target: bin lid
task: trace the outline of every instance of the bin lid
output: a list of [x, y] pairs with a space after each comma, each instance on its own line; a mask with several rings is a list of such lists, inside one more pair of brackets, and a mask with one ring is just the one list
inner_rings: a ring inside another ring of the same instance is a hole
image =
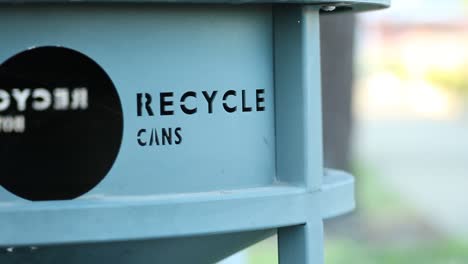
[[324, 8], [323, 11], [359, 11], [376, 9], [385, 8], [390, 6], [391, 0], [342, 0], [338, 1], [330, 0], [0, 0], [0, 3], [13, 3], [17, 4], [22, 3], [68, 3], [72, 4], [83, 3], [155, 3], [178, 4], [184, 3], [187, 4], [269, 4], [303, 4], [323, 6], [329, 6], [329, 8]]

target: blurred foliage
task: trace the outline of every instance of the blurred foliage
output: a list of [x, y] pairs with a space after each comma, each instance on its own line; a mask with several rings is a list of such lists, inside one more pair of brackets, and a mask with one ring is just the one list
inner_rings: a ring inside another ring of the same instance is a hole
[[427, 71], [426, 75], [426, 79], [433, 84], [444, 89], [448, 89], [448, 90], [464, 97], [468, 97], [468, 65], [464, 65], [464, 66], [449, 70], [439, 69], [431, 69]]
[[371, 58], [363, 60], [366, 63], [361, 63], [357, 65], [359, 70], [357, 72], [359, 75], [359, 79], [364, 79], [368, 76], [378, 73], [387, 72], [392, 74], [400, 79], [405, 81], [414, 78], [422, 78], [433, 85], [454, 94], [458, 96], [462, 96], [468, 99], [468, 64], [461, 65], [450, 68], [446, 68], [434, 66], [429, 66], [425, 69], [423, 69], [423, 76], [414, 76], [414, 72], [411, 71], [405, 63], [398, 58], [386, 58], [376, 61]]
[[406, 65], [405, 65], [400, 61], [399, 60], [387, 59], [380, 66], [380, 71], [387, 71], [392, 73], [396, 76], [397, 76], [401, 79], [405, 80], [410, 78], [412, 76], [411, 75], [408, 70]]
[[[326, 264], [345, 264], [349, 263], [372, 264], [405, 264], [424, 263], [429, 264], [468, 263], [468, 241], [461, 241], [446, 239], [435, 239], [428, 241], [416, 237], [410, 240], [395, 240], [385, 241], [385, 239], [375, 241], [371, 239], [367, 241], [354, 241], [350, 239], [336, 237], [327, 240], [325, 244]], [[385, 226], [389, 221], [398, 225], [402, 218], [404, 222], [414, 219], [415, 223], [405, 223], [411, 225], [419, 222], [417, 212], [405, 201], [405, 197], [398, 196], [396, 192], [380, 180], [378, 171], [364, 163], [357, 162], [353, 163], [353, 174], [358, 176], [357, 181], [358, 207], [366, 222], [371, 222], [375, 225], [381, 224]], [[382, 230], [381, 236], [385, 237], [389, 233]], [[396, 237], [404, 237], [408, 234], [400, 234]]]
[[[434, 264], [464, 264], [468, 263], [468, 242], [460, 241], [452, 241], [448, 240], [411, 244], [392, 245], [375, 243], [366, 243], [347, 240], [328, 240], [325, 244], [325, 264], [347, 264], [351, 263], [370, 264], [413, 264], [417, 263]], [[276, 244], [270, 239], [258, 244], [250, 251], [248, 263], [255, 264], [278, 264]]]
[[376, 218], [399, 217], [413, 213], [413, 210], [408, 205], [403, 197], [395, 195], [394, 191], [388, 186], [387, 186], [375, 175], [378, 175], [378, 171], [370, 166], [364, 166], [364, 163], [357, 162], [353, 162], [352, 167], [352, 174], [358, 176], [356, 180], [356, 190], [357, 210], [367, 218], [374, 219]]
[[[376, 236], [383, 238], [375, 241], [370, 238], [366, 241], [357, 241], [346, 238], [328, 238], [325, 244], [325, 264], [346, 264], [350, 263], [371, 264], [412, 264], [416, 263], [435, 264], [448, 264], [468, 263], [468, 242], [446, 239], [436, 239], [429, 241], [417, 239], [408, 241], [402, 240], [385, 241], [384, 237], [388, 235], [388, 231], [382, 230], [382, 234]], [[380, 224], [386, 225], [392, 222], [396, 224], [403, 219], [403, 223], [417, 218], [416, 213], [406, 201], [404, 197], [399, 196], [388, 186], [377, 177], [379, 172], [367, 164], [355, 161], [352, 165], [353, 174], [358, 176], [356, 184], [358, 199], [358, 211], [365, 222], [373, 223], [374, 227]], [[276, 236], [257, 244], [248, 250], [249, 264], [278, 264]]]
[[278, 257], [277, 240], [277, 236], [270, 238], [259, 243], [249, 248], [248, 253], [248, 263], [253, 264], [278, 264]]
[[[425, 70], [423, 78], [430, 83], [442, 89], [460, 96], [468, 97], [468, 65], [464, 65], [448, 69], [441, 68], [435, 67], [430, 67]], [[380, 65], [381, 69], [391, 73], [403, 80], [407, 80], [412, 77], [406, 66], [402, 63], [397, 61], [389, 60]]]
[[420, 243], [408, 246], [409, 245], [381, 245], [373, 243], [358, 243], [351, 241], [328, 241], [326, 244], [326, 259], [325, 263], [330, 264], [346, 264], [350, 263], [371, 264], [412, 264], [416, 263], [435, 264], [460, 264], [468, 263], [468, 243], [453, 241], [443, 241]]
[[[348, 238], [328, 238], [325, 244], [325, 264], [346, 264], [350, 263], [371, 264], [412, 264], [416, 263], [435, 264], [463, 264], [468, 263], [468, 241], [445, 239], [426, 240], [422, 239], [385, 241], [385, 239], [379, 240], [352, 240]], [[402, 219], [411, 221], [413, 215], [416, 219], [417, 212], [406, 202], [404, 197], [399, 196], [388, 186], [377, 177], [379, 172], [367, 164], [359, 162], [354, 162], [352, 168], [353, 174], [358, 176], [356, 184], [358, 197], [358, 210], [366, 222], [379, 223], [397, 222]], [[278, 264], [276, 236], [257, 244], [248, 250], [249, 264]], [[384, 231], [381, 236], [388, 235]]]

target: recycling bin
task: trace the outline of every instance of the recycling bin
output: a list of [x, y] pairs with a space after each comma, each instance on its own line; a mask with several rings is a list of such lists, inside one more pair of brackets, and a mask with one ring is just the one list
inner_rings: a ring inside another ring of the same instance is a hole
[[323, 169], [322, 154], [319, 41], [319, 15], [323, 12], [357, 11], [387, 7], [391, 0], [300, 0], [296, 1], [264, 0], [259, 1], [223, 0], [133, 0], [84, 1], [0, 0], [0, 263], [203, 263], [213, 263], [274, 234], [278, 234], [280, 263], [323, 263], [323, 241], [322, 220], [350, 211], [354, 208], [353, 179], [348, 173]]

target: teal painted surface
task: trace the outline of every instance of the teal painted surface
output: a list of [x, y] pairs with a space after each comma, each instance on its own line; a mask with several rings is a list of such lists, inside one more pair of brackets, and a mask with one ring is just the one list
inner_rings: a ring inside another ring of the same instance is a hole
[[[270, 185], [275, 181], [275, 157], [272, 39], [272, 20], [270, 7], [186, 7], [182, 8], [146, 6], [96, 7], [83, 6], [71, 9], [64, 6], [48, 7], [16, 7], [0, 8], [0, 35], [16, 37], [2, 41], [0, 61], [30, 47], [57, 45], [75, 49], [91, 57], [105, 69], [114, 83], [120, 96], [124, 112], [124, 136], [120, 152], [112, 169], [99, 186], [83, 197], [110, 195], [146, 195], [162, 193], [200, 192], [227, 189], [249, 188]], [[142, 92], [152, 94], [157, 104], [159, 92], [174, 92], [176, 101], [186, 90], [198, 92], [198, 99], [186, 103], [200, 106], [197, 114], [185, 116], [175, 102], [175, 116], [137, 117], [136, 94]], [[137, 142], [137, 134], [140, 129], [182, 127], [183, 144], [168, 146], [140, 147]], [[245, 113], [239, 111], [231, 114], [225, 112], [221, 103], [222, 92], [232, 89], [238, 91], [238, 97], [230, 99], [230, 104], [241, 105], [240, 90], [247, 90], [248, 105], [253, 105], [256, 88], [265, 90], [265, 111]], [[213, 109], [213, 114], [209, 114], [201, 92], [219, 90]], [[118, 19], [127, 22], [117, 24]], [[24, 35], [17, 32], [29, 32]]]
[[81, 199], [63, 202], [47, 202], [1, 203], [0, 208], [0, 246], [15, 246], [112, 241], [190, 236], [242, 231], [268, 229], [305, 223], [309, 211], [321, 218], [321, 212], [308, 204], [320, 200], [318, 192], [308, 193], [301, 188], [289, 187], [271, 187], [267, 188], [197, 194], [184, 194], [164, 196], [120, 197], [104, 197], [100, 199], [85, 200]]
[[275, 30], [275, 98], [276, 107], [277, 173], [279, 181], [302, 185], [307, 189], [312, 191], [320, 188], [322, 179], [316, 175], [323, 175], [322, 167], [321, 97], [320, 64], [319, 17], [316, 8], [297, 6], [295, 7], [275, 7], [275, 18], [274, 22]]
[[[185, 3], [202, 4], [263, 4], [267, 3], [286, 4], [306, 4], [323, 6], [321, 5], [336, 5], [340, 6], [339, 10], [349, 11], [351, 10], [356, 11], [360, 11], [384, 8], [389, 7], [391, 3], [391, 0], [343, 0], [339, 1], [323, 0], [83, 0], [79, 3], [154, 3], [181, 4]], [[0, 3], [62, 3], [77, 4], [76, 1], [68, 0], [0, 0]]]
[[[0, 188], [0, 251], [0, 263], [27, 263], [39, 258], [46, 260], [63, 259], [71, 263], [101, 263], [103, 256], [118, 263], [143, 263], [151, 259], [173, 259], [177, 263], [206, 263], [220, 259], [275, 232], [279, 233], [280, 257], [282, 263], [323, 263], [323, 240], [322, 219], [338, 215], [354, 208], [352, 176], [335, 171], [323, 172], [322, 164], [319, 43], [319, 12], [316, 6], [293, 6], [289, 7], [265, 5], [235, 6], [191, 5], [187, 6], [151, 5], [80, 5], [70, 8], [66, 5], [5, 5], [0, 7], [0, 36], [4, 36], [0, 50], [0, 62], [31, 46], [58, 45], [75, 49], [91, 57], [103, 67], [114, 82], [120, 96], [124, 111], [124, 136], [121, 152], [111, 172], [95, 189], [78, 199], [66, 201], [32, 202], [20, 199]], [[262, 112], [225, 114], [215, 105], [214, 114], [159, 116], [148, 118], [135, 118], [135, 92], [160, 93], [168, 90], [178, 94], [186, 90], [246, 90], [265, 89], [266, 110]], [[135, 135], [139, 127], [169, 127], [182, 126], [184, 130], [184, 145], [140, 149], [136, 144]], [[127, 251], [125, 256], [113, 253]]]
[[[322, 185], [323, 166], [322, 158], [321, 101], [320, 59], [320, 42], [318, 37], [320, 33], [318, 9], [314, 7], [295, 6], [278, 8], [274, 9], [275, 39], [275, 80], [277, 155], [277, 175], [280, 180], [299, 184], [309, 192], [316, 192]], [[303, 225], [283, 227], [278, 230], [278, 247], [280, 263], [323, 263], [323, 238], [322, 215], [315, 212], [320, 210], [319, 200], [314, 200], [308, 205]]]
[[137, 264], [160, 263], [182, 263], [199, 264], [214, 263], [254, 242], [258, 242], [274, 234], [275, 230], [260, 230], [256, 231], [224, 234], [210, 235], [200, 237], [174, 238], [151, 240], [143, 240], [120, 242], [94, 243], [85, 244], [52, 246], [15, 248], [14, 252], [8, 253], [4, 252], [0, 253], [0, 263], [14, 264], [27, 263], [41, 264], [62, 263], [72, 264], [95, 263], [103, 263], [103, 261], [114, 264]]

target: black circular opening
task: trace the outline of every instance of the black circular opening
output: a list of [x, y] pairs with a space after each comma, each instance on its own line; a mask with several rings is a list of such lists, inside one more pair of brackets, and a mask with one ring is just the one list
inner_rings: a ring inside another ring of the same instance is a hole
[[79, 52], [64, 47], [39, 47], [24, 51], [10, 58], [0, 65], [0, 161], [0, 184], [6, 189], [16, 195], [29, 200], [62, 200], [76, 198], [91, 190], [108, 174], [119, 152], [123, 133], [123, 118], [122, 109], [118, 94], [112, 81], [103, 69], [90, 58]]

